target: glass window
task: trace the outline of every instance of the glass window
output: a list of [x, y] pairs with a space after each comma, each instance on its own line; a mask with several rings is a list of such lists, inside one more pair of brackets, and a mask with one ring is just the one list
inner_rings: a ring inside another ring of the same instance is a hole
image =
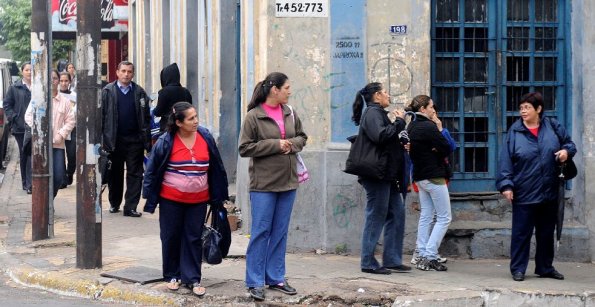
[[484, 87], [474, 87], [470, 88], [465, 88], [464, 91], [465, 98], [464, 99], [464, 110], [466, 113], [471, 112], [483, 112], [487, 111], [488, 95], [487, 97], [486, 93], [488, 89]]
[[507, 81], [529, 81], [529, 67], [530, 57], [519, 57], [511, 56], [507, 58], [506, 70], [507, 72]]
[[465, 172], [487, 172], [488, 170], [487, 163], [488, 165], [488, 148], [484, 147], [466, 147], [464, 151], [465, 153]]
[[436, 82], [459, 82], [459, 58], [436, 58]]
[[436, 0], [436, 22], [459, 22], [459, 0]]
[[556, 58], [552, 57], [535, 57], [535, 81], [556, 81]]
[[459, 28], [436, 28], [436, 40], [435, 38], [436, 46], [436, 52], [459, 52]]
[[464, 82], [487, 82], [487, 58], [464, 58]]
[[530, 27], [508, 27], [507, 32], [507, 49], [511, 51], [525, 51], [529, 50], [529, 33]]
[[535, 29], [535, 51], [556, 51], [556, 43], [557, 29], [553, 27], [540, 27]]
[[464, 138], [465, 142], [487, 142], [488, 138], [488, 117], [465, 117], [464, 124], [465, 122], [465, 136]]
[[465, 22], [479, 22], [481, 23], [486, 22], [487, 16], [487, 9], [486, 0], [465, 0]]
[[487, 41], [488, 37], [488, 28], [477, 28], [465, 28], [465, 52], [488, 52], [487, 44], [488, 45]]
[[507, 19], [510, 21], [529, 21], [529, 4], [530, 0], [508, 0], [507, 4]]
[[535, 17], [536, 21], [541, 22], [553, 22], [557, 21], [557, 0], [535, 0]]
[[546, 111], [552, 111], [556, 109], [556, 95], [555, 86], [543, 86], [539, 87], [536, 87], [535, 90], [541, 93], [543, 97], [544, 103], [544, 107]]
[[442, 87], [437, 89], [437, 96], [434, 100], [435, 105], [442, 111], [452, 112], [456, 112], [459, 110], [458, 105], [458, 88], [449, 87], [447, 88]]

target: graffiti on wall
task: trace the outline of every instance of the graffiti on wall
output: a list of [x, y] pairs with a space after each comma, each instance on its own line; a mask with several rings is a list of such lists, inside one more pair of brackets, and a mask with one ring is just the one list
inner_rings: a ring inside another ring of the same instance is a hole
[[390, 95], [392, 104], [399, 104], [403, 103], [410, 98], [410, 93], [414, 75], [413, 72], [405, 60], [404, 52], [405, 48], [401, 43], [387, 42], [383, 43], [371, 44], [371, 58], [370, 79], [383, 83]]
[[330, 83], [331, 105], [331, 141], [345, 143], [347, 137], [357, 133], [357, 128], [351, 120], [352, 112], [351, 106], [356, 92], [366, 84], [366, 29], [365, 14], [361, 14], [365, 11], [366, 0], [353, 0], [351, 1], [331, 1], [331, 18], [330, 22], [331, 34], [330, 46], [331, 68]]

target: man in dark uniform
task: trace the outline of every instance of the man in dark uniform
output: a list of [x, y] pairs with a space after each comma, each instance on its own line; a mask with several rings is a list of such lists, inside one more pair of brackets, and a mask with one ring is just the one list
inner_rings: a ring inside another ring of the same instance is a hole
[[112, 164], [108, 182], [109, 191], [110, 213], [119, 213], [123, 195], [124, 177], [124, 166], [126, 166], [126, 190], [123, 216], [139, 217], [143, 214], [136, 211], [141, 193], [143, 173], [143, 163], [145, 151], [149, 152], [151, 148], [150, 125], [150, 111], [149, 100], [143, 88], [130, 80], [134, 77], [134, 65], [127, 61], [122, 61], [117, 68], [117, 74], [118, 80], [105, 86], [102, 91], [102, 148], [108, 153]]

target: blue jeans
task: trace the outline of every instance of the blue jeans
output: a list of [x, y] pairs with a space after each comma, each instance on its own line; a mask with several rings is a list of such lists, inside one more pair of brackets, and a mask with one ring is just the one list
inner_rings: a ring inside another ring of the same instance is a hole
[[393, 182], [375, 180], [361, 179], [361, 183], [366, 191], [367, 198], [367, 202], [365, 210], [365, 220], [362, 238], [361, 265], [361, 269], [377, 269], [381, 266], [374, 256], [374, 251], [383, 229], [384, 229], [383, 250], [382, 262], [383, 266], [390, 267], [398, 266], [402, 264], [402, 255], [405, 221], [405, 211], [401, 193], [398, 190], [398, 186]]
[[[417, 182], [419, 189], [419, 198], [421, 210], [418, 226], [418, 232], [416, 244], [419, 250], [419, 255], [430, 260], [437, 259], [438, 249], [451, 221], [451, 207], [448, 189], [446, 185], [439, 185], [431, 183], [428, 179]], [[432, 223], [436, 214], [436, 223], [432, 229]]]
[[296, 194], [296, 190], [292, 190], [281, 192], [250, 192], [252, 222], [250, 240], [246, 254], [246, 287], [262, 287], [265, 285], [272, 285], [283, 283], [285, 279], [285, 258], [288, 229], [293, 205]]
[[53, 183], [54, 187], [53, 194], [55, 198], [60, 188], [64, 182], [65, 172], [66, 174], [65, 155], [65, 149], [53, 148]]

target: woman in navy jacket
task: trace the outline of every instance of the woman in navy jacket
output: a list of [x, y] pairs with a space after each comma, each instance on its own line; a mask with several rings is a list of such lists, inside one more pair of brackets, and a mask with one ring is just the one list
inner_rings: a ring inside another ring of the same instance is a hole
[[525, 94], [520, 100], [519, 107], [521, 118], [512, 124], [508, 131], [505, 142], [500, 154], [498, 177], [496, 183], [497, 188], [513, 206], [511, 245], [511, 257], [510, 270], [515, 281], [522, 281], [529, 262], [530, 242], [534, 229], [536, 238], [535, 273], [541, 277], [564, 279], [563, 275], [556, 271], [552, 264], [554, 256], [554, 231], [557, 215], [558, 181], [559, 168], [558, 164], [572, 158], [576, 152], [576, 147], [564, 128], [557, 120], [543, 116], [544, 107], [542, 95], [537, 92]]
[[202, 296], [207, 291], [201, 284], [202, 242], [201, 238], [206, 212], [206, 205], [222, 206], [224, 201], [228, 199], [228, 183], [226, 173], [214, 139], [207, 129], [199, 126], [195, 108], [187, 102], [178, 102], [173, 107], [166, 132], [161, 135], [153, 147], [147, 163], [144, 180], [143, 197], [147, 199], [144, 212], [154, 213], [156, 206], [160, 204], [160, 235], [162, 243], [163, 273], [165, 280], [169, 282], [167, 288], [173, 291], [177, 290], [181, 284], [187, 284], [195, 295]]

